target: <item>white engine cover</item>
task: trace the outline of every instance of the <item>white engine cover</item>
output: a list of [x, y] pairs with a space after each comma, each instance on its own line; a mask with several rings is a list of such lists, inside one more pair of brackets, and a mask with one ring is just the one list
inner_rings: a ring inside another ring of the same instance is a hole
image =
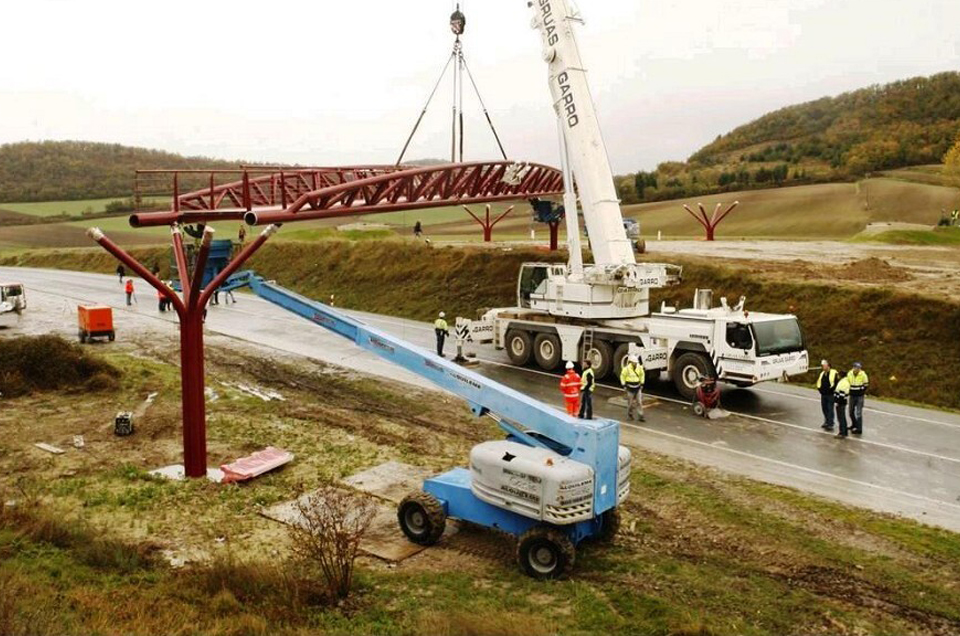
[[[472, 449], [470, 457], [471, 489], [474, 495], [487, 503], [527, 517], [563, 526], [594, 518], [593, 504], [594, 482], [593, 470], [588, 466], [547, 449], [531, 447], [511, 441], [492, 441], [479, 444]], [[618, 503], [622, 502], [629, 493], [630, 450], [620, 446], [618, 462]]]

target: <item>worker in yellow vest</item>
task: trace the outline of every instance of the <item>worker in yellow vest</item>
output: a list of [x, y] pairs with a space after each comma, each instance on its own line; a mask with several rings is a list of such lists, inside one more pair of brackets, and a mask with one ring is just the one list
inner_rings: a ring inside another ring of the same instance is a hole
[[595, 373], [590, 360], [583, 361], [583, 372], [581, 376], [581, 390], [580, 405], [578, 417], [582, 419], [593, 419], [593, 402], [592, 404], [593, 393], [596, 387], [596, 382]]
[[448, 325], [445, 319], [445, 312], [441, 311], [438, 316], [435, 322], [435, 330], [437, 350], [438, 357], [445, 357], [443, 352], [445, 340], [449, 335]]
[[863, 427], [863, 412], [865, 395], [869, 387], [869, 379], [860, 362], [855, 362], [852, 369], [848, 372], [847, 379], [850, 384], [850, 393], [849, 410], [851, 423], [850, 430], [854, 435], [861, 435]]
[[839, 374], [836, 370], [831, 368], [828, 360], [824, 359], [821, 363], [822, 370], [818, 378], [816, 385], [821, 397], [821, 407], [824, 420], [821, 428], [828, 431], [833, 430], [834, 424], [834, 407], [836, 386], [839, 381]]
[[642, 396], [642, 389], [645, 378], [645, 372], [643, 367], [636, 355], [631, 355], [621, 371], [620, 378], [621, 384], [625, 390], [627, 397], [627, 420], [632, 419], [636, 416], [639, 421], [644, 422], [645, 418], [643, 413]]
[[837, 421], [839, 425], [839, 431], [836, 437], [840, 439], [845, 439], [848, 435], [848, 426], [846, 416], [846, 410], [848, 399], [850, 395], [850, 382], [847, 376], [843, 376], [838, 382], [835, 391], [834, 397]]

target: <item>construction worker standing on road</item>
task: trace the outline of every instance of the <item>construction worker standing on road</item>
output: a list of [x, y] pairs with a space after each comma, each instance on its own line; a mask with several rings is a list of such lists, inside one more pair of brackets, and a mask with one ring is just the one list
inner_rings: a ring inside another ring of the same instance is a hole
[[118, 276], [120, 282], [122, 285], [126, 272], [125, 267], [121, 264], [119, 264], [115, 270]]
[[865, 395], [869, 386], [869, 379], [860, 362], [855, 362], [847, 377], [850, 384], [850, 400], [849, 404], [850, 424], [850, 431], [855, 435], [861, 435], [863, 426], [863, 412]]
[[444, 358], [443, 352], [445, 339], [449, 336], [448, 324], [445, 319], [445, 312], [441, 311], [435, 323], [435, 331], [437, 342], [437, 355]]
[[578, 417], [582, 419], [593, 419], [593, 414], [592, 397], [596, 386], [595, 373], [592, 367], [591, 361], [587, 360], [583, 362], [583, 370], [580, 387], [581, 393], [579, 412]]
[[834, 395], [834, 399], [837, 421], [839, 425], [839, 432], [835, 437], [845, 439], [848, 435], [848, 425], [845, 413], [851, 386], [849, 379], [845, 375], [837, 383]]
[[822, 370], [818, 378], [816, 385], [821, 397], [821, 407], [824, 419], [821, 428], [828, 431], [832, 430], [834, 426], [834, 397], [837, 384], [839, 381], [839, 373], [831, 367], [827, 360], [822, 360], [821, 364]]
[[951, 214], [951, 224], [955, 227], [960, 226], [960, 209], [954, 209]]
[[132, 298], [134, 294], [134, 284], [132, 278], [128, 278], [125, 285], [126, 305], [129, 306], [132, 304]]
[[576, 417], [580, 407], [580, 399], [581, 377], [576, 373], [574, 363], [569, 360], [566, 364], [566, 372], [562, 378], [560, 384], [561, 391], [564, 397], [567, 415]]
[[624, 387], [627, 397], [627, 419], [633, 419], [636, 414], [638, 421], [644, 422], [645, 418], [643, 413], [642, 396], [642, 389], [645, 379], [645, 372], [643, 367], [636, 355], [629, 356], [627, 364], [623, 366], [620, 376], [621, 385]]

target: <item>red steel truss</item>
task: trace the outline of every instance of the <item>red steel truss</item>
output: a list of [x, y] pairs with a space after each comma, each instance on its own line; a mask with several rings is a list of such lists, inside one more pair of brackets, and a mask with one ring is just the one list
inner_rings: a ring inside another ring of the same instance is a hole
[[[411, 168], [372, 167], [294, 172], [289, 189], [284, 184], [292, 178], [284, 172], [253, 179], [245, 174], [240, 181], [176, 197], [174, 208], [169, 211], [136, 213], [129, 218], [133, 227], [199, 223], [244, 219], [248, 224], [257, 225], [387, 212], [558, 196], [563, 194], [563, 180], [560, 170], [543, 165], [501, 161], [441, 165]], [[281, 201], [276, 202], [276, 195], [268, 197], [264, 185], [280, 182]], [[300, 193], [289, 204], [282, 200], [286, 193]], [[314, 174], [320, 187], [312, 188]], [[239, 201], [240, 205], [225, 207], [227, 200], [232, 205]]]

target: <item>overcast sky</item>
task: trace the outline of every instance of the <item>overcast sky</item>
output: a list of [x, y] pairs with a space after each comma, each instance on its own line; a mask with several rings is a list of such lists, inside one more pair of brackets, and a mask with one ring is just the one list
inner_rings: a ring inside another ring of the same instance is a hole
[[[451, 0], [273, 0], [269, 2], [176, 0], [158, 2], [33, 0], [5, 3], [0, 44], [0, 143], [24, 140], [77, 139], [120, 143], [223, 158], [325, 165], [393, 162], [450, 52], [453, 40], [447, 23]], [[683, 159], [716, 136], [778, 107], [881, 82], [957, 69], [960, 50], [960, 1], [946, 0], [578, 0], [586, 24], [578, 34], [615, 172], [650, 169], [663, 160]], [[530, 29], [526, 0], [466, 0], [465, 55], [511, 158], [557, 163], [557, 146], [538, 34]], [[443, 86], [407, 156], [411, 158], [449, 156], [450, 86]], [[496, 149], [478, 105], [467, 93], [467, 159], [496, 158]]]

